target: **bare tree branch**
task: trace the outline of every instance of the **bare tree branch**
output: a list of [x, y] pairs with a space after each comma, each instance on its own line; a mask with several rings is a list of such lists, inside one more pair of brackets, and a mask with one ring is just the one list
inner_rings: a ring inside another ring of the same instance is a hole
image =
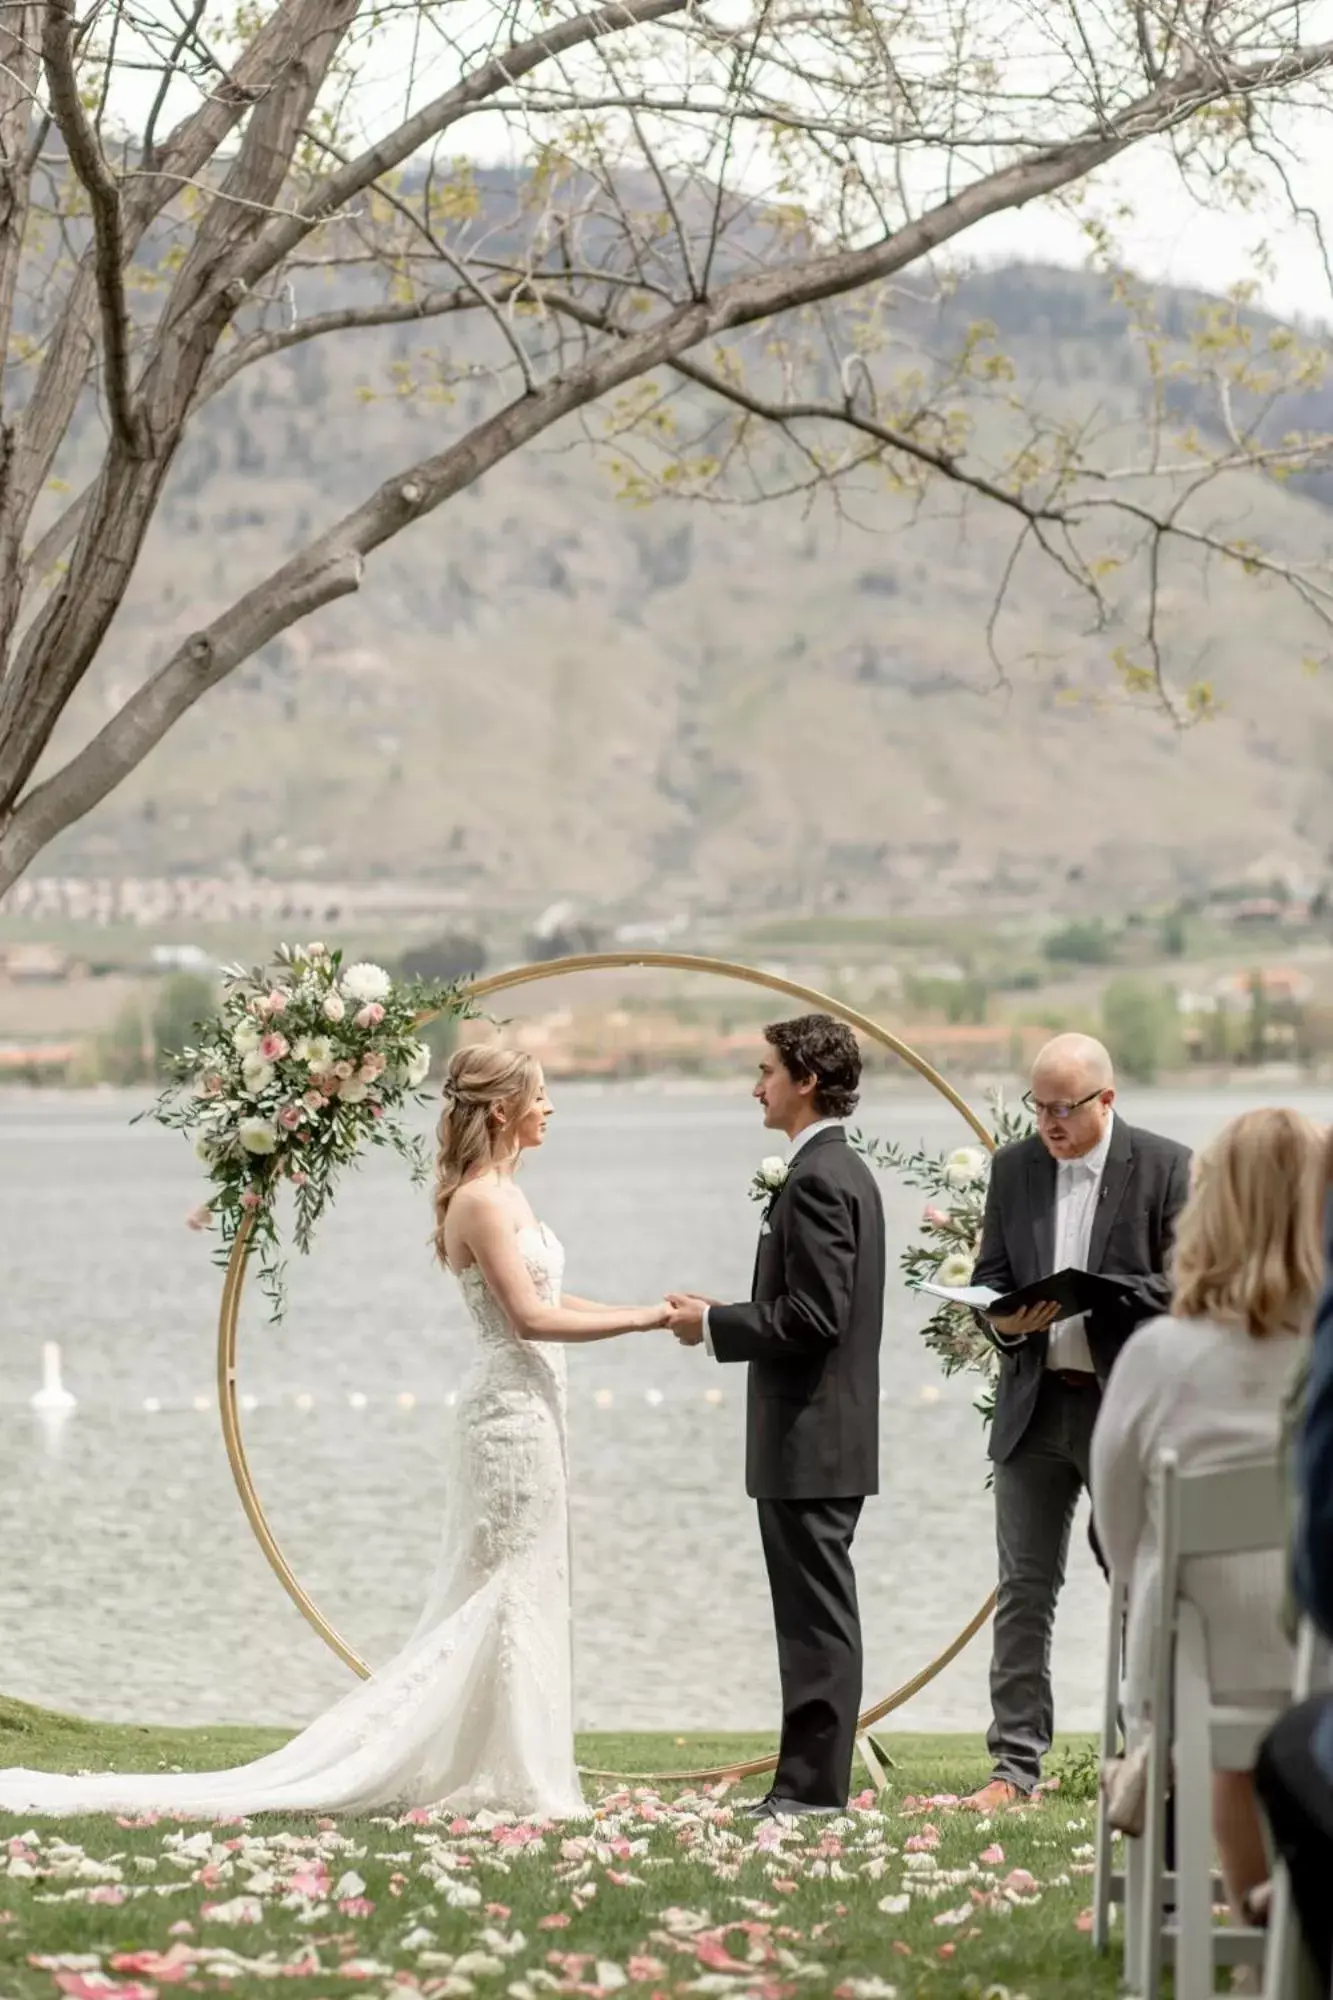
[[[336, 309], [302, 318], [294, 326], [247, 335], [216, 360], [203, 381], [194, 403], [192, 414], [232, 383], [243, 371], [271, 357], [329, 335], [352, 330], [425, 322], [443, 315], [477, 310], [479, 302], [472, 288], [464, 292], [433, 294], [412, 302]], [[57, 563], [75, 539], [95, 489], [91, 483], [70, 503], [24, 559], [25, 576], [38, 580]], [[515, 279], [497, 289], [488, 302], [498, 308], [526, 286], [526, 280]]]
[[113, 434], [124, 451], [137, 456], [144, 450], [143, 418], [132, 397], [130, 381], [129, 332], [124, 280], [125, 240], [122, 218], [120, 188], [105, 159], [98, 136], [83, 107], [74, 63], [75, 21], [74, 0], [44, 0], [42, 50], [51, 104], [73, 168], [89, 197], [94, 231], [94, 267], [101, 322], [105, 393]]

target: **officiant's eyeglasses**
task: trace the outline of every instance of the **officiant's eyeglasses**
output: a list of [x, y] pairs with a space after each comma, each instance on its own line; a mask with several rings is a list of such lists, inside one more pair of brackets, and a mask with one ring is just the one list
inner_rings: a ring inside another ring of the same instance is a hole
[[1037, 1100], [1030, 1090], [1024, 1093], [1021, 1102], [1035, 1116], [1044, 1116], [1057, 1120], [1064, 1120], [1074, 1112], [1099, 1099], [1104, 1093], [1099, 1089], [1074, 1102], [1045, 1102]]

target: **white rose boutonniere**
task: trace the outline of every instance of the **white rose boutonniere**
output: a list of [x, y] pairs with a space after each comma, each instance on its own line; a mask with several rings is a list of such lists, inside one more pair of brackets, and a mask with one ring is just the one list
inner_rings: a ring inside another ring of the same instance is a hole
[[753, 1178], [750, 1189], [751, 1200], [769, 1203], [784, 1186], [790, 1171], [789, 1164], [780, 1156], [770, 1156], [762, 1161]]

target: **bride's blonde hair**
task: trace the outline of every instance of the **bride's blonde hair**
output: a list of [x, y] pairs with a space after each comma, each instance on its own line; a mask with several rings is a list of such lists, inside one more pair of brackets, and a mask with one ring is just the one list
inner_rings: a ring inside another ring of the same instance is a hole
[[443, 1105], [437, 1128], [434, 1245], [439, 1262], [446, 1265], [445, 1226], [449, 1205], [465, 1178], [497, 1157], [496, 1138], [502, 1128], [499, 1114], [504, 1113], [503, 1129], [511, 1130], [539, 1099], [542, 1073], [536, 1061], [526, 1053], [491, 1045], [458, 1049], [450, 1059], [443, 1084]]

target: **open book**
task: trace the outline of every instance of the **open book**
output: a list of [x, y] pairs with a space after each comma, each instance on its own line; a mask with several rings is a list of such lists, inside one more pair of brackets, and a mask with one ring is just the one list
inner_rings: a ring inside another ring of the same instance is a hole
[[917, 1288], [923, 1293], [982, 1313], [989, 1318], [1007, 1318], [1031, 1306], [1049, 1303], [1059, 1306], [1061, 1318], [1072, 1318], [1122, 1302], [1135, 1291], [1132, 1281], [1069, 1269], [1003, 1295], [988, 1286], [951, 1287], [925, 1282]]

